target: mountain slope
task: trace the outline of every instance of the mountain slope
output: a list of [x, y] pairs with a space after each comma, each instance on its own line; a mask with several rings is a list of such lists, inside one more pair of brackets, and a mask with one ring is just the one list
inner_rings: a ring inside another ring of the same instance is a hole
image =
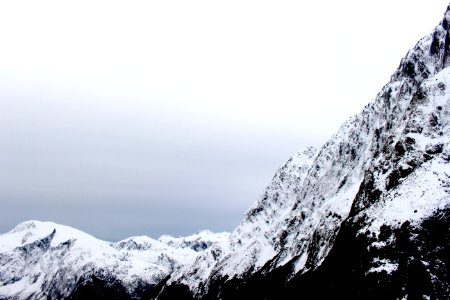
[[[218, 294], [222, 299], [259, 296], [266, 299], [274, 290], [280, 293], [284, 289], [302, 286], [305, 291], [312, 286], [320, 286], [321, 266], [334, 247], [339, 253], [339, 240], [346, 239], [352, 244], [362, 243], [374, 251], [365, 256], [355, 255], [348, 264], [359, 266], [358, 258], [365, 261], [364, 268], [358, 271], [361, 278], [372, 277], [389, 282], [400, 275], [406, 263], [397, 262], [390, 252], [400, 251], [407, 253], [405, 249], [397, 250], [395, 232], [415, 230], [415, 234], [406, 238], [425, 244], [437, 244], [427, 234], [423, 224], [448, 224], [448, 218], [435, 218], [447, 211], [450, 202], [448, 169], [450, 120], [449, 65], [450, 42], [449, 33], [450, 13], [448, 9], [443, 19], [431, 34], [422, 39], [409, 51], [388, 83], [371, 103], [359, 114], [347, 121], [340, 129], [319, 151], [303, 179], [295, 188], [289, 199], [284, 199], [288, 208], [274, 216], [272, 206], [278, 200], [277, 196], [260, 200], [231, 235], [230, 252], [216, 262], [210, 259], [210, 276], [200, 283], [189, 278], [196, 278], [196, 272], [183, 277], [176, 273], [161, 292], [160, 299], [182, 292], [184, 297], [215, 298]], [[443, 254], [448, 254], [448, 246], [440, 240], [440, 263], [435, 272], [426, 267], [431, 290], [442, 296], [448, 283], [446, 276], [448, 262]], [[414, 295], [412, 283], [409, 289], [399, 283], [390, 286], [387, 290], [399, 289], [403, 292], [383, 294], [388, 297]], [[416, 263], [430, 266], [434, 263], [425, 250], [419, 250], [421, 254], [410, 252], [417, 262], [417, 255], [428, 259]], [[360, 287], [376, 290], [378, 280]], [[300, 284], [305, 278], [314, 278], [308, 285]], [[329, 274], [337, 273], [327, 268]]]
[[[194, 260], [173, 273], [168, 283], [181, 282], [197, 293], [203, 292], [204, 284], [212, 272], [216, 272], [218, 262], [226, 264], [226, 268], [236, 273], [242, 273], [251, 268], [259, 267], [274, 255], [275, 251], [272, 245], [272, 229], [276, 223], [287, 215], [295, 201], [295, 197], [317, 153], [316, 148], [310, 147], [295, 154], [277, 171], [272, 180], [258, 201], [256, 201], [237, 230], [241, 230], [246, 239], [236, 241], [232, 240], [227, 243], [217, 244], [201, 254]], [[251, 254], [240, 249], [251, 249]], [[244, 245], [242, 241], [249, 243]]]

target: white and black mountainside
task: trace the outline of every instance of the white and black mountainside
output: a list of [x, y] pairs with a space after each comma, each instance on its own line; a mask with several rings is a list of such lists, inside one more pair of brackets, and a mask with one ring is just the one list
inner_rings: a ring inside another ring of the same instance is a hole
[[0, 298], [25, 299], [58, 298], [83, 299], [91, 297], [98, 299], [368, 299], [449, 299], [450, 174], [450, 5], [442, 20], [430, 35], [423, 38], [406, 55], [389, 81], [371, 103], [359, 114], [349, 119], [321, 149], [308, 148], [294, 155], [279, 169], [262, 195], [249, 210], [240, 224], [231, 234], [202, 233], [208, 237], [191, 244], [191, 239], [163, 237], [158, 241], [133, 238], [114, 244], [96, 240], [85, 234], [51, 223], [32, 222], [21, 224], [12, 231], [0, 236]]
[[247, 213], [243, 221], [231, 234], [228, 252], [221, 251], [219, 256], [207, 250], [195, 261], [174, 272], [161, 289], [159, 299], [191, 298], [208, 299], [398, 299], [448, 299], [449, 294], [450, 142], [450, 6], [440, 23], [431, 34], [423, 38], [408, 52], [391, 78], [374, 100], [367, 105], [361, 113], [349, 119], [331, 139], [317, 152], [309, 148], [301, 159], [305, 160], [306, 170], [289, 169], [289, 162], [278, 172], [262, 197]]

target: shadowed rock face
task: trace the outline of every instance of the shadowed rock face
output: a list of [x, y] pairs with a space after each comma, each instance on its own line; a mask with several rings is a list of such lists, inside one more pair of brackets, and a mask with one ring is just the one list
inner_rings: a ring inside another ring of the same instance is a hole
[[[142, 237], [132, 238], [113, 244], [97, 240], [83, 233], [56, 224], [57, 230], [46, 230], [54, 225], [27, 222], [8, 233], [17, 240], [17, 245], [5, 246], [1, 244], [0, 263], [0, 298], [139, 299], [375, 299], [447, 299], [449, 294], [450, 162], [450, 10], [446, 11], [443, 19], [431, 34], [423, 38], [407, 54], [389, 81], [372, 102], [359, 114], [346, 121], [336, 134], [320, 149], [309, 148], [294, 155], [277, 172], [259, 200], [251, 207], [240, 224], [231, 234], [216, 235], [206, 231], [187, 238], [162, 237], [157, 241]], [[20, 291], [21, 283], [27, 283], [27, 294]], [[96, 260], [90, 256], [101, 253]]]

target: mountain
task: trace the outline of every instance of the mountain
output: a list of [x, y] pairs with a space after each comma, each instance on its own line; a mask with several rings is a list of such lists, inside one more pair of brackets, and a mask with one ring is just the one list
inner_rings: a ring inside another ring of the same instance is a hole
[[200, 232], [190, 237], [180, 238], [163, 236], [158, 241], [145, 236], [133, 237], [114, 243], [99, 240], [87, 234], [73, 228], [49, 222], [29, 221], [20, 224], [9, 232], [0, 236], [0, 299], [83, 298], [102, 295], [106, 298], [126, 298], [130, 295], [138, 296], [142, 295], [171, 273], [197, 256], [198, 251], [203, 251], [215, 243], [227, 241], [229, 233], [214, 234], [210, 232]]
[[184, 249], [186, 248], [194, 250], [196, 252], [200, 252], [205, 250], [209, 248], [215, 244], [229, 244], [229, 233], [225, 232], [219, 233], [215, 233], [208, 230], [203, 230], [193, 235], [186, 237], [175, 237], [168, 235], [163, 235], [157, 240], [165, 244], [175, 248], [179, 248]]
[[[243, 221], [231, 234], [229, 251], [218, 256], [202, 254], [207, 269], [196, 267], [198, 263], [189, 264], [173, 274], [159, 294], [159, 299], [174, 298], [230, 299], [249, 298], [254, 299], [289, 298], [293, 295], [305, 298], [385, 298], [446, 298], [448, 294], [450, 177], [449, 159], [450, 115], [450, 70], [449, 65], [450, 41], [449, 32], [450, 10], [448, 9], [443, 19], [430, 35], [423, 38], [407, 54], [389, 81], [372, 102], [367, 105], [361, 113], [349, 119], [321, 149], [305, 158], [306, 166], [304, 173], [296, 178], [297, 171], [275, 177], [263, 196], [247, 213]], [[286, 185], [281, 179], [287, 176]]]
[[300, 188], [317, 153], [316, 148], [310, 147], [295, 154], [278, 170], [260, 198], [247, 213], [245, 218], [234, 232], [228, 244], [218, 244], [202, 253], [193, 261], [172, 274], [167, 284], [182, 283], [188, 286], [191, 291], [198, 295], [203, 292], [204, 284], [212, 273], [217, 271], [218, 263], [231, 274], [242, 274], [251, 269], [259, 268], [263, 265], [274, 255], [275, 251], [271, 246], [272, 240], [278, 234], [274, 231], [279, 227], [278, 222], [286, 217], [290, 213]]
[[402, 59], [398, 68], [377, 96], [357, 115], [345, 122], [335, 135], [319, 149], [308, 148], [294, 155], [279, 169], [262, 195], [252, 206], [236, 229], [230, 234], [216, 234], [206, 231], [184, 238], [163, 236], [157, 241], [142, 236], [115, 243], [104, 242], [71, 228], [51, 223], [26, 222], [0, 237], [0, 297], [21, 299], [60, 298], [128, 299], [132, 298], [183, 299], [331, 299], [449, 299], [450, 180], [450, 6], [442, 20], [432, 33], [420, 40]]

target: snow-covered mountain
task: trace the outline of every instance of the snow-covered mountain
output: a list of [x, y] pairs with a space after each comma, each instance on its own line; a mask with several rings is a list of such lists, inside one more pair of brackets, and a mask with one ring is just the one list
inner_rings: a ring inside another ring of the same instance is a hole
[[104, 242], [71, 228], [51, 223], [27, 222], [19, 225], [9, 233], [0, 236], [0, 297], [22, 299], [95, 297], [100, 298], [217, 299], [285, 299], [295, 298], [316, 299], [449, 299], [450, 180], [450, 6], [442, 20], [430, 35], [423, 38], [405, 56], [389, 81], [361, 113], [349, 119], [320, 149], [308, 148], [294, 155], [279, 169], [262, 195], [251, 207], [238, 227], [230, 234], [214, 234], [207, 231], [185, 238], [162, 236], [158, 241], [145, 237], [135, 237], [116, 243]]
[[229, 233], [214, 234], [210, 232], [200, 232], [190, 237], [180, 238], [164, 236], [157, 241], [146, 236], [133, 237], [114, 243], [99, 240], [85, 233], [70, 227], [49, 222], [29, 221], [20, 224], [9, 232], [0, 236], [0, 299], [38, 299], [50, 297], [56, 299], [72, 296], [75, 291], [88, 290], [94, 284], [103, 284], [107, 287], [115, 289], [118, 294], [129, 295], [138, 295], [157, 284], [171, 273], [194, 258], [201, 251], [205, 250], [214, 243], [221, 242], [228, 239]]
[[168, 284], [177, 283], [182, 283], [189, 286], [190, 290], [199, 295], [204, 292], [205, 284], [213, 272], [217, 272], [220, 261], [222, 268], [227, 268], [229, 274], [243, 274], [251, 269], [259, 268], [275, 255], [275, 249], [271, 245], [278, 242], [273, 230], [279, 226], [279, 222], [285, 219], [290, 212], [295, 201], [300, 188], [317, 153], [316, 148], [310, 147], [295, 154], [278, 170], [260, 198], [247, 213], [245, 218], [234, 232], [228, 244], [220, 243], [203, 252], [193, 261], [172, 274]]
[[[320, 149], [303, 158], [305, 166], [299, 177], [297, 170], [286, 175], [287, 181], [283, 182], [280, 170], [263, 196], [246, 215], [243, 221], [230, 235], [230, 248], [217, 259], [212, 255], [201, 254], [206, 257], [202, 264], [209, 267], [196, 268], [197, 262], [183, 267], [172, 275], [160, 294], [161, 299], [174, 296], [229, 299], [244, 298], [277, 298], [289, 288], [305, 294], [312, 287], [320, 287], [323, 280], [321, 270], [346, 258], [355, 269], [349, 270], [348, 278], [364, 283], [351, 287], [341, 282], [344, 277], [335, 270], [328, 269], [326, 276], [336, 275], [320, 291], [329, 297], [340, 291], [343, 297], [368, 298], [378, 295], [390, 298], [448, 295], [448, 227], [448, 212], [450, 204], [450, 123], [450, 36], [449, 32], [450, 14], [448, 9], [443, 19], [431, 34], [422, 39], [409, 51], [392, 77], [373, 101], [367, 105], [361, 113], [349, 119], [331, 139]], [[347, 240], [347, 246], [363, 247], [365, 255], [345, 256], [341, 239]], [[425, 225], [441, 227], [446, 226], [439, 241], [432, 240], [434, 232], [425, 233]], [[417, 243], [421, 246], [416, 249], [399, 244], [399, 239], [407, 239], [403, 243]], [[422, 273], [421, 280], [416, 280], [410, 268]], [[336, 286], [336, 282], [348, 288], [348, 292]], [[428, 251], [441, 251], [431, 258]], [[426, 246], [437, 243], [441, 246], [431, 249]], [[352, 276], [359, 273], [360, 279]]]

